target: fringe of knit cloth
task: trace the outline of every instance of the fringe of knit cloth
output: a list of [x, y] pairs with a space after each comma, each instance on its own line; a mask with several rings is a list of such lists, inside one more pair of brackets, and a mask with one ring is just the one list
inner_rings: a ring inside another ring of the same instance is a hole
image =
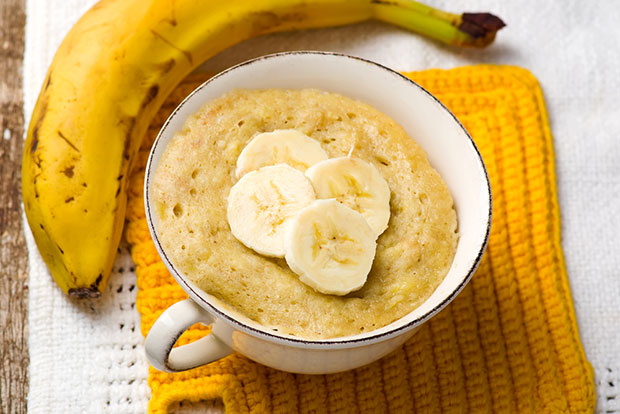
[[[291, 374], [268, 368], [235, 354], [208, 365], [181, 373], [169, 374], [150, 368], [148, 383], [152, 391], [149, 414], [167, 413], [170, 405], [176, 402], [222, 399], [227, 413], [444, 413], [461, 412], [484, 413], [592, 413], [595, 407], [595, 389], [592, 369], [581, 345], [560, 242], [560, 223], [552, 141], [541, 89], [531, 73], [518, 67], [481, 65], [447, 70], [431, 70], [406, 74], [440, 99], [462, 122], [475, 140], [488, 169], [494, 200], [493, 224], [488, 247], [480, 266], [470, 283], [448, 307], [423, 326], [404, 346], [373, 364], [344, 373], [312, 376]], [[146, 225], [143, 203], [144, 170], [148, 153], [158, 130], [174, 107], [192, 90], [207, 78], [203, 76], [187, 78], [171, 95], [152, 124], [131, 177], [126, 232], [136, 267], [138, 289], [137, 308], [141, 315], [141, 329], [144, 336], [164, 309], [188, 296], [170, 275], [157, 254]], [[194, 341], [209, 331], [208, 327], [196, 325], [183, 334], [178, 344]]]

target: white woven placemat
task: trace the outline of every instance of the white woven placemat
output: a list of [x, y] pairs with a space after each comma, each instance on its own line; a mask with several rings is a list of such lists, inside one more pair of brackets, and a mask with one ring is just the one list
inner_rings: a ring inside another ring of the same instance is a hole
[[[432, 1], [438, 7], [455, 11], [494, 11], [509, 23], [492, 47], [484, 50], [454, 50], [384, 24], [367, 23], [341, 28], [273, 35], [251, 40], [228, 50], [205, 64], [203, 69], [217, 71], [249, 58], [278, 51], [303, 49], [330, 50], [361, 56], [400, 70], [419, 70], [437, 67], [445, 68], [476, 63], [514, 64], [530, 69], [541, 82], [550, 114], [555, 145], [563, 226], [563, 245], [583, 343], [596, 372], [599, 413], [620, 413], [620, 164], [620, 116], [617, 98], [620, 87], [620, 48], [616, 45], [620, 35], [620, 7], [612, 0], [597, 2], [595, 7], [585, 2], [560, 0], [548, 1], [496, 2], [489, 0]], [[30, 266], [29, 328], [30, 378], [29, 411], [33, 413], [145, 413], [150, 393], [146, 382], [148, 365], [143, 355], [143, 339], [139, 331], [139, 317], [135, 307], [135, 278], [131, 261], [125, 247], [121, 248], [108, 290], [101, 301], [76, 305], [67, 299], [53, 283], [28, 234]], [[27, 0], [26, 46], [24, 68], [24, 111], [28, 121], [49, 64], [60, 42], [73, 23], [93, 4], [94, 0]]]

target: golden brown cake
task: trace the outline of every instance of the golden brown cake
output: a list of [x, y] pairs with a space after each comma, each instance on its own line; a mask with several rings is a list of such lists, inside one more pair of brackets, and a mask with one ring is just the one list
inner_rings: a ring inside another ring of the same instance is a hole
[[[458, 239], [456, 215], [448, 188], [439, 175], [429, 164], [425, 153], [394, 120], [368, 105], [337, 94], [307, 89], [303, 90], [235, 90], [206, 104], [186, 121], [183, 129], [170, 141], [154, 174], [152, 194], [159, 222], [157, 229], [158, 236], [173, 265], [204, 290], [268, 329], [308, 339], [330, 338], [358, 334], [382, 327], [409, 313], [430, 296], [448, 272], [454, 256]], [[232, 235], [227, 220], [227, 195], [237, 180], [235, 173], [237, 157], [255, 134], [279, 129], [296, 129], [317, 140], [330, 157], [345, 156], [352, 150], [352, 156], [368, 161], [380, 171], [391, 189], [389, 228], [377, 239], [376, 256], [367, 280], [361, 289], [342, 297], [320, 293], [301, 282], [282, 259], [267, 258], [246, 247]]]

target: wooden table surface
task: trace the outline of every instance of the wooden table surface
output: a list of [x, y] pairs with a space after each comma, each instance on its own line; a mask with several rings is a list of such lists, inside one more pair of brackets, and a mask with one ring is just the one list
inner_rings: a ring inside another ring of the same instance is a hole
[[0, 0], [0, 7], [0, 343], [0, 413], [25, 413], [28, 387], [28, 369], [29, 361], [27, 344], [28, 256], [22, 226], [22, 218], [20, 172], [24, 128], [22, 82], [22, 69], [24, 46], [25, 0]]

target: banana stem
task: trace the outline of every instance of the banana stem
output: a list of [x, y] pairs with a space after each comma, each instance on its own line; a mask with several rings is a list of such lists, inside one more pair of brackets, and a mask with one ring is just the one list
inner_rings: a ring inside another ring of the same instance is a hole
[[433, 8], [414, 0], [371, 0], [373, 17], [378, 20], [386, 22], [429, 37], [450, 45], [472, 47], [485, 47], [492, 43], [498, 30], [506, 25], [500, 18], [489, 13], [465, 13], [458, 15]]

